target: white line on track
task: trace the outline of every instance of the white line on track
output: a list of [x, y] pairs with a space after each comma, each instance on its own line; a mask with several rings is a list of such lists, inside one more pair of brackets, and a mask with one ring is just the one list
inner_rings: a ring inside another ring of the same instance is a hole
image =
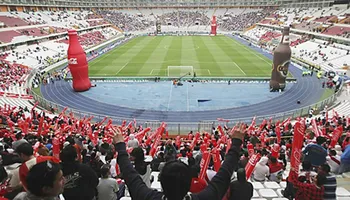
[[211, 73], [209, 69], [207, 69], [209, 74], [210, 76], [211, 74]]
[[189, 111], [189, 89], [188, 86], [189, 88], [188, 84], [189, 85], [187, 82], [187, 111]]
[[173, 82], [171, 82], [171, 84], [169, 85], [171, 85], [169, 98], [167, 107], [167, 111], [169, 111], [170, 103], [172, 96], [172, 92], [174, 85], [173, 87]]
[[124, 67], [128, 65], [129, 62], [128, 62], [123, 66], [122, 67], [122, 68], [118, 70], [119, 71], [115, 74], [117, 75]]
[[232, 61], [235, 66], [245, 75], [247, 74], [242, 70], [243, 69], [239, 67], [238, 64], [233, 61]]

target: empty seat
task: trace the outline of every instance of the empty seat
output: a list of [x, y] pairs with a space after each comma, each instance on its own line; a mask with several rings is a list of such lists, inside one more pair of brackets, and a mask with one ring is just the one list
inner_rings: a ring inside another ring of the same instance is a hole
[[264, 187], [262, 183], [258, 182], [252, 182], [253, 188], [256, 189], [264, 189]]
[[282, 182], [280, 182], [281, 189], [282, 188], [286, 188], [287, 183], [284, 181]]
[[276, 192], [272, 189], [261, 189], [260, 188], [259, 193], [261, 196], [261, 197], [266, 198], [277, 198], [278, 196]]
[[253, 190], [253, 198], [256, 198], [260, 197], [259, 193], [255, 190]]
[[280, 187], [280, 185], [278, 183], [274, 182], [265, 182], [264, 184], [265, 188], [272, 189], [279, 189]]
[[132, 198], [130, 197], [123, 197], [119, 200], [132, 200]]
[[349, 199], [350, 195], [350, 192], [345, 189], [346, 188], [341, 187], [337, 187], [336, 192], [336, 196], [339, 197], [348, 197]]

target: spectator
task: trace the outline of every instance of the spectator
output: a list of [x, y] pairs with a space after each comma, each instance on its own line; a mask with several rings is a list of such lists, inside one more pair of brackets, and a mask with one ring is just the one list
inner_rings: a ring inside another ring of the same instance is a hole
[[245, 168], [245, 167], [249, 160], [249, 157], [248, 152], [244, 152], [239, 161], [239, 167], [241, 168]]
[[246, 173], [244, 168], [241, 168], [237, 170], [237, 180], [233, 181], [230, 185], [229, 194], [229, 200], [250, 200], [253, 196], [253, 185], [249, 182], [246, 179]]
[[96, 174], [89, 166], [79, 163], [78, 161], [76, 149], [73, 145], [69, 145], [61, 151], [60, 156], [62, 163], [62, 168], [63, 174], [66, 180], [64, 187], [63, 197], [67, 200], [91, 200], [95, 198], [97, 192], [96, 188], [98, 184], [98, 178]]
[[159, 152], [157, 155], [157, 157], [153, 159], [151, 163], [151, 167], [152, 171], [159, 171], [159, 167], [160, 163], [164, 162], [164, 154], [163, 152]]
[[325, 174], [326, 178], [326, 182], [324, 184], [324, 200], [336, 200], [336, 191], [337, 183], [336, 178], [334, 175], [330, 175], [330, 166], [326, 164], [324, 164], [320, 166], [318, 170], [318, 173], [321, 173]]
[[327, 151], [322, 145], [325, 141], [325, 139], [323, 137], [319, 136], [318, 138], [317, 136], [316, 143], [318, 144], [308, 144], [303, 151], [303, 152], [305, 155], [305, 160], [306, 160], [310, 161], [312, 165], [316, 167], [322, 165], [320, 164], [324, 164], [326, 161]]
[[49, 160], [56, 163], [59, 163], [59, 160], [53, 157], [49, 156], [42, 156], [34, 157], [33, 152], [33, 148], [30, 144], [25, 142], [17, 147], [16, 150], [17, 154], [19, 155], [23, 162], [19, 170], [19, 174], [20, 180], [26, 191], [27, 189], [27, 187], [26, 178], [29, 171], [35, 164], [43, 162]]
[[269, 180], [272, 181], [280, 182], [282, 179], [283, 168], [283, 164], [279, 162], [278, 162], [276, 158], [272, 156], [270, 156], [269, 159], [269, 170], [270, 175]]
[[198, 176], [200, 172], [200, 167], [195, 165], [191, 167], [191, 175], [192, 177], [190, 190], [188, 190], [192, 193], [198, 193], [202, 191], [207, 185], [206, 181], [205, 181], [202, 179], [198, 178]]
[[331, 150], [330, 149], [329, 154], [326, 158], [327, 162], [331, 169], [332, 174], [333, 173], [338, 174], [339, 169], [341, 161], [340, 163], [340, 157], [335, 150]]
[[139, 145], [139, 143], [137, 139], [136, 140], [134, 134], [130, 134], [129, 137], [128, 146], [127, 144], [128, 148], [137, 148]]
[[126, 150], [123, 136], [119, 129], [118, 132], [113, 138], [113, 142], [118, 153], [118, 163], [125, 179], [133, 199], [151, 199], [156, 200], [160, 199], [177, 200], [185, 198], [190, 198], [194, 200], [201, 199], [222, 199], [228, 188], [233, 171], [233, 170], [237, 165], [239, 157], [239, 152], [244, 136], [244, 125], [242, 124], [230, 136], [232, 139], [232, 144], [231, 148], [226, 156], [226, 158], [219, 171], [206, 188], [198, 194], [187, 194], [190, 188], [191, 182], [190, 170], [188, 166], [180, 161], [175, 160], [167, 163], [163, 168], [160, 180], [163, 192], [160, 192], [149, 189], [139, 176], [136, 171], [131, 167]]
[[151, 179], [150, 181], [151, 174], [151, 170], [150, 165], [149, 165], [144, 161], [145, 159], [144, 152], [142, 148], [134, 148], [131, 153], [130, 156], [130, 160], [134, 162], [134, 165], [135, 169], [139, 174], [146, 185], [150, 188], [151, 186]]
[[341, 174], [345, 172], [349, 172], [350, 170], [350, 145], [348, 144], [345, 148], [345, 149], [341, 157], [341, 163], [339, 169], [339, 174]]
[[321, 173], [318, 173], [312, 183], [303, 183], [298, 180], [298, 176], [296, 172], [295, 172], [293, 168], [291, 168], [290, 176], [289, 179], [293, 185], [297, 188], [297, 192], [295, 198], [295, 200], [319, 200], [323, 200], [324, 190], [324, 186], [323, 186], [326, 182], [327, 180], [325, 174]]
[[253, 180], [261, 182], [265, 181], [266, 179], [270, 174], [269, 173], [269, 167], [267, 166], [268, 160], [268, 158], [264, 156], [260, 160], [257, 164], [253, 172], [253, 177], [252, 175]]
[[341, 146], [337, 144], [338, 145], [335, 145], [334, 149], [339, 157], [340, 156], [341, 156], [343, 152], [342, 153], [342, 149]]
[[300, 182], [307, 183], [312, 183], [312, 181], [317, 175], [317, 173], [313, 171], [312, 170], [312, 166], [310, 162], [306, 160], [305, 159], [302, 163], [302, 169], [301, 173], [299, 173], [298, 179]]
[[23, 192], [17, 195], [13, 200], [37, 200], [41, 199], [50, 200], [59, 200], [58, 195], [63, 192], [64, 184], [65, 178], [64, 180], [63, 174], [60, 168], [59, 164], [48, 161], [45, 162], [42, 162], [35, 165], [30, 169], [26, 178], [26, 181], [28, 184], [27, 192]]
[[98, 195], [98, 199], [101, 200], [115, 200], [119, 197], [117, 195], [119, 188], [117, 182], [115, 179], [109, 177], [110, 175], [110, 171], [109, 166], [103, 166], [101, 170], [101, 178], [99, 179], [99, 183], [97, 187]]

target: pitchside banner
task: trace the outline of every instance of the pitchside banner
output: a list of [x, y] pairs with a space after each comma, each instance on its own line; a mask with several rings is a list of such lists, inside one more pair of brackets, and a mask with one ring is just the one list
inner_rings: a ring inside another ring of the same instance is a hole
[[295, 173], [298, 173], [301, 160], [301, 150], [303, 142], [304, 135], [305, 129], [305, 122], [304, 120], [300, 122], [299, 121], [297, 122], [296, 123], [294, 127], [294, 132], [292, 148], [291, 157], [291, 168], [293, 168]]

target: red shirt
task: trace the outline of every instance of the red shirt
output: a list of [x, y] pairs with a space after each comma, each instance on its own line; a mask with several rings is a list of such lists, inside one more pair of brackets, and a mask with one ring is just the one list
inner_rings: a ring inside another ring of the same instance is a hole
[[25, 189], [26, 190], [27, 190], [26, 177], [29, 171], [35, 164], [43, 162], [48, 160], [57, 163], [59, 163], [59, 161], [57, 158], [50, 156], [40, 156], [31, 159], [22, 164], [20, 168], [19, 169], [19, 174], [20, 180], [22, 184]]
[[279, 171], [283, 169], [283, 164], [279, 162], [275, 162], [277, 163], [269, 163], [269, 165], [270, 173], [274, 173]]
[[202, 191], [207, 185], [205, 181], [201, 179], [197, 178], [192, 178], [190, 190], [191, 193], [198, 193]]
[[291, 171], [290, 181], [293, 183], [294, 187], [298, 188], [295, 198], [295, 200], [323, 200], [324, 191], [324, 187], [323, 186], [319, 187], [312, 183], [303, 183], [298, 181], [298, 175], [293, 171]]

